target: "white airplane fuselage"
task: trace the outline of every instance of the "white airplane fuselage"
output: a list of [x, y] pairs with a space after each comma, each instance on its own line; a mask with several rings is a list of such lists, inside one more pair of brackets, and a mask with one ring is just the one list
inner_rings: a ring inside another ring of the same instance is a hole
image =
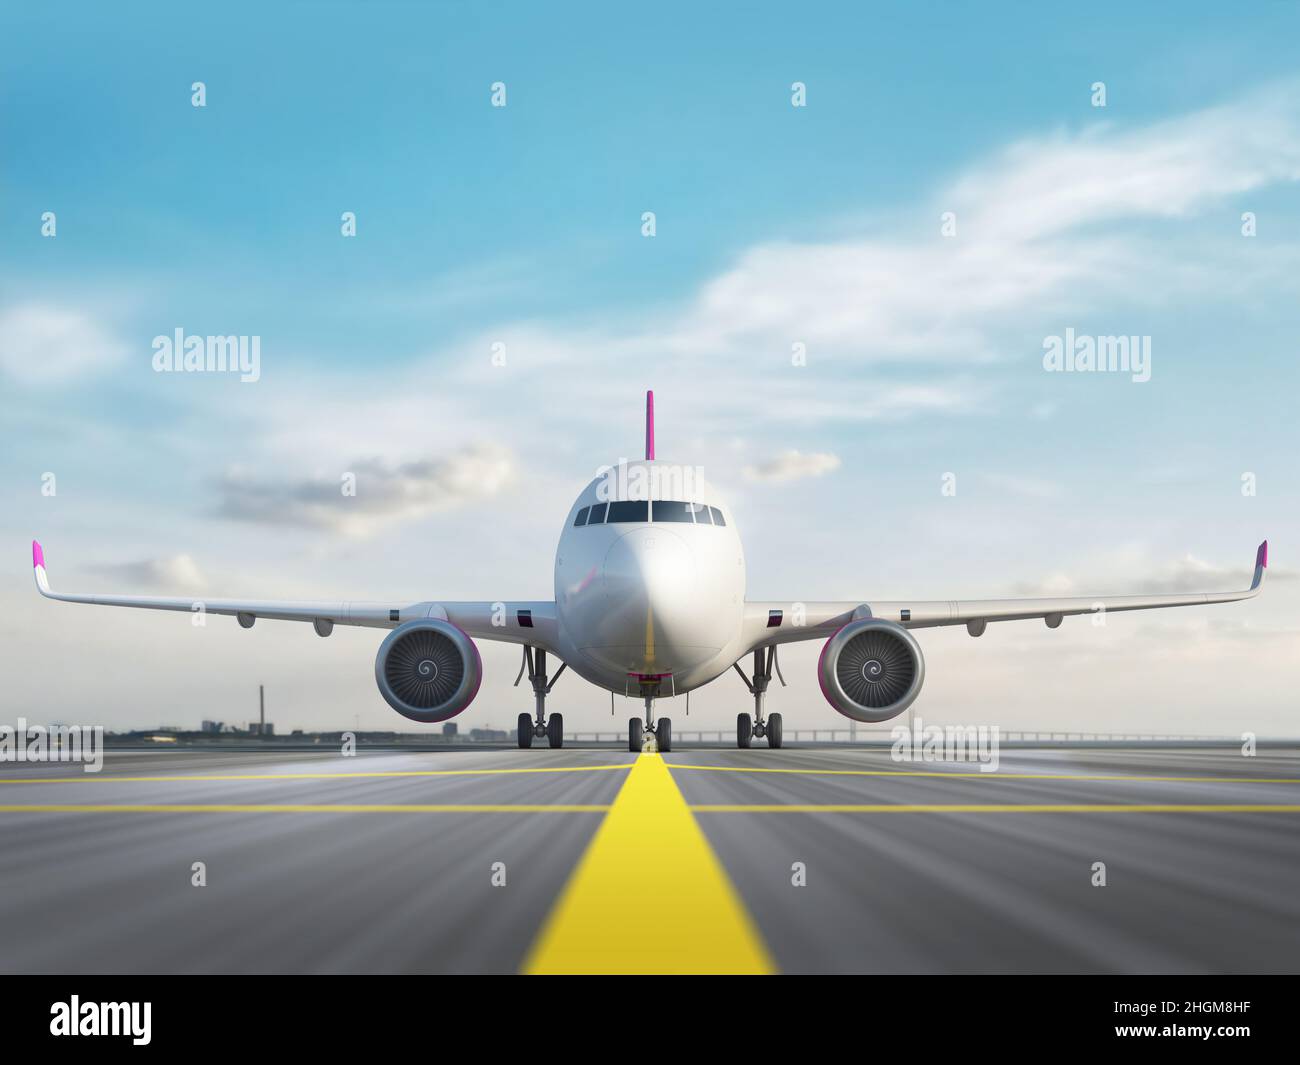
[[[574, 526], [581, 510], [623, 500], [610, 490], [611, 478], [602, 475], [591, 482], [572, 505], [558, 543], [555, 567], [555, 596], [561, 657], [580, 677], [612, 691], [637, 695], [642, 680], [659, 677], [659, 695], [680, 694], [712, 680], [730, 668], [740, 655], [746, 579], [744, 552], [729, 507], [699, 478], [688, 501], [681, 490], [649, 488], [645, 520], [619, 520]], [[672, 484], [677, 467], [651, 460], [639, 460], [623, 466], [628, 484]], [[680, 501], [698, 504], [686, 516], [695, 520], [655, 520], [656, 501], [672, 516], [680, 512], [669, 504]]]

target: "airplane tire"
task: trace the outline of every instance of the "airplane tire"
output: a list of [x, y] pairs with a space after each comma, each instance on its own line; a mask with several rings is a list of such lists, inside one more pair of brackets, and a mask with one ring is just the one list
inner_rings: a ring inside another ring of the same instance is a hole
[[656, 740], [658, 748], [660, 752], [667, 752], [671, 751], [671, 723], [670, 719], [664, 718], [660, 718], [656, 727]]
[[783, 741], [783, 726], [781, 713], [773, 713], [768, 716], [767, 725], [767, 737], [769, 748], [781, 748]]
[[738, 748], [745, 749], [751, 747], [752, 735], [752, 721], [751, 716], [747, 713], [740, 713], [737, 717], [737, 742]]
[[550, 749], [560, 749], [563, 745], [563, 719], [562, 714], [557, 713], [549, 716], [547, 727], [547, 732]]
[[639, 718], [632, 718], [629, 723], [629, 751], [635, 753], [640, 753], [642, 749], [643, 729], [642, 720]]
[[533, 721], [531, 715], [524, 713], [520, 713], [518, 717], [518, 746], [522, 749], [527, 749], [531, 748], [533, 736]]

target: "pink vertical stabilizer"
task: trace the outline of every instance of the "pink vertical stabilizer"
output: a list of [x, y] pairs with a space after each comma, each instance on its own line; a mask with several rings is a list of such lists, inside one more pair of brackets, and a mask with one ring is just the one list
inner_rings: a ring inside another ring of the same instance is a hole
[[645, 456], [647, 460], [655, 460], [654, 409], [654, 395], [652, 389], [646, 393], [646, 433]]

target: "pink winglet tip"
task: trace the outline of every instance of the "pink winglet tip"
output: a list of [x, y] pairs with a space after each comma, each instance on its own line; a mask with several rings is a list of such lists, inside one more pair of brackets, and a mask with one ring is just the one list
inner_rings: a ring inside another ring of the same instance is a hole
[[654, 397], [653, 390], [648, 390], [646, 396], [646, 460], [654, 460], [655, 456], [654, 423]]
[[45, 563], [42, 547], [38, 541], [32, 540], [33, 567], [44, 567]]
[[1266, 540], [1260, 544], [1257, 554], [1256, 566], [1266, 568], [1268, 563], [1268, 541]]

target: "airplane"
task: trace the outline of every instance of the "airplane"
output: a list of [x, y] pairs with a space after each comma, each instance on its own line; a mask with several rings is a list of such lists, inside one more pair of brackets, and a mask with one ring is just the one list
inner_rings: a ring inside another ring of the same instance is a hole
[[[565, 669], [612, 693], [643, 699], [645, 716], [629, 719], [628, 750], [639, 752], [652, 733], [658, 750], [671, 751], [671, 719], [654, 715], [657, 699], [688, 695], [734, 668], [754, 699], [754, 712], [737, 715], [737, 746], [748, 749], [756, 737], [779, 749], [783, 742], [782, 714], [765, 714], [765, 697], [774, 672], [784, 686], [776, 651], [787, 642], [825, 639], [816, 670], [822, 694], [835, 710], [856, 722], [879, 723], [901, 714], [917, 698], [925, 678], [925, 661], [912, 629], [963, 624], [972, 637], [982, 636], [989, 622], [1040, 619], [1056, 630], [1066, 616], [1231, 602], [1258, 596], [1267, 567], [1268, 541], [1259, 544], [1251, 586], [1243, 591], [1172, 594], [952, 601], [866, 600], [788, 603], [747, 600], [745, 555], [732, 511], [696, 470], [655, 459], [654, 395], [647, 391], [645, 459], [602, 468], [571, 505], [556, 549], [553, 601], [296, 602], [55, 593], [50, 589], [40, 542], [32, 543], [35, 582], [42, 596], [60, 601], [234, 616], [245, 629], [260, 619], [310, 622], [319, 636], [328, 637], [337, 624], [389, 629], [376, 655], [375, 678], [382, 697], [400, 714], [419, 723], [444, 722], [467, 710], [479, 690], [483, 670], [475, 639], [522, 645], [518, 685], [526, 670], [536, 709], [518, 715], [518, 747], [545, 738], [552, 749], [563, 746], [563, 715], [546, 712], [546, 698]], [[548, 655], [562, 663], [553, 676], [548, 673]]]

